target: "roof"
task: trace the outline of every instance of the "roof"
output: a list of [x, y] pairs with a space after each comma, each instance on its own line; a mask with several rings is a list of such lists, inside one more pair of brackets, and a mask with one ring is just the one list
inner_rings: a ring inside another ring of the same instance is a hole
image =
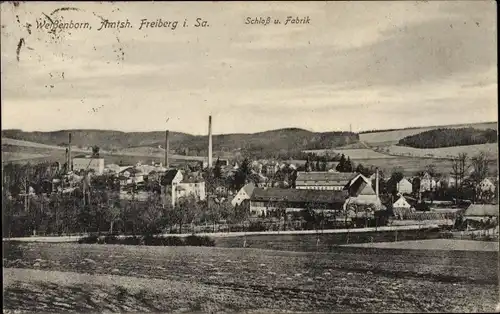
[[251, 197], [251, 200], [256, 201], [281, 201], [296, 202], [339, 203], [344, 203], [347, 196], [347, 192], [341, 191], [315, 190], [299, 189], [292, 189], [270, 188], [265, 189], [261, 188], [255, 188]]
[[253, 192], [255, 188], [254, 184], [253, 183], [249, 183], [244, 186], [243, 186], [241, 190], [243, 190], [248, 196], [252, 196]]
[[328, 182], [334, 184], [345, 185], [359, 174], [356, 173], [336, 172], [298, 172], [296, 181], [321, 181]]
[[499, 215], [499, 206], [497, 205], [481, 204], [471, 204], [467, 209], [464, 214], [464, 216], [494, 216], [498, 217]]
[[376, 194], [371, 185], [372, 184], [366, 184], [362, 191], [361, 191], [360, 195], [376, 195]]
[[177, 175], [178, 171], [177, 169], [173, 169], [166, 171], [161, 181], [163, 185], [167, 185], [171, 184], [176, 175]]

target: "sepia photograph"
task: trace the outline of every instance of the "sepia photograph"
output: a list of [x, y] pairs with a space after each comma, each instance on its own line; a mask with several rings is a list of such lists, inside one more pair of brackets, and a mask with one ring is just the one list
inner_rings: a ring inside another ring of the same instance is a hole
[[5, 1], [0, 4], [1, 44], [1, 113], [3, 313], [349, 313], [426, 312], [489, 313], [500, 312], [499, 270], [497, 2], [479, 1], [269, 1], [53, 2]]

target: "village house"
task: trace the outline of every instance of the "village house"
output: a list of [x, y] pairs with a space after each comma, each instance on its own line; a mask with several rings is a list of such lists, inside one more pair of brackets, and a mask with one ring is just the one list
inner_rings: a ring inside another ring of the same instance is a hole
[[393, 209], [410, 209], [411, 207], [411, 206], [408, 202], [405, 197], [401, 195], [396, 202], [393, 203]]
[[120, 173], [120, 166], [116, 164], [107, 164], [105, 167], [104, 172], [110, 173], [114, 173], [116, 174]]
[[181, 197], [194, 196], [198, 200], [206, 200], [206, 195], [205, 182], [198, 178], [186, 176], [185, 178], [181, 171], [176, 169], [172, 169], [167, 171], [161, 180], [162, 190], [162, 194], [165, 201], [166, 195], [170, 195], [171, 201], [173, 207]]
[[295, 184], [296, 189], [319, 190], [325, 190], [342, 191], [347, 184], [353, 179], [359, 175], [356, 173], [328, 172], [298, 172]]
[[125, 168], [120, 171], [119, 176], [120, 185], [123, 186], [132, 184], [136, 184], [143, 183], [144, 181], [144, 174], [139, 170], [134, 167], [129, 166]]
[[[440, 181], [439, 182], [441, 186], [448, 188], [452, 188], [457, 186], [457, 178], [451, 175], [447, 175], [447, 176], [442, 177]], [[460, 178], [458, 178], [458, 182], [460, 185]]]
[[75, 157], [72, 161], [73, 165], [73, 171], [85, 170], [90, 170], [94, 171], [94, 173], [98, 175], [102, 175], [104, 172], [104, 158], [84, 157], [79, 158]]
[[238, 205], [241, 205], [242, 202], [246, 200], [251, 198], [252, 195], [255, 188], [255, 185], [252, 183], [248, 183], [240, 189], [231, 202], [232, 206], [235, 207]]
[[370, 180], [361, 174], [359, 174], [352, 179], [351, 179], [344, 189], [346, 190], [349, 196], [344, 205], [344, 210], [354, 205], [363, 206], [370, 206], [375, 210], [379, 210], [383, 209], [382, 203], [373, 188]]
[[498, 223], [499, 209], [498, 205], [484, 204], [471, 204], [466, 210], [464, 214], [464, 220], [466, 223], [468, 228], [480, 227], [482, 221], [484, 223], [489, 220], [494, 223]]
[[412, 184], [408, 179], [404, 178], [397, 183], [397, 189], [398, 193], [403, 194], [410, 194], [413, 192], [413, 188]]
[[254, 215], [265, 215], [279, 208], [285, 209], [287, 212], [292, 211], [300, 211], [309, 208], [315, 210], [328, 210], [341, 211], [348, 193], [344, 191], [311, 190], [307, 189], [298, 190], [294, 189], [268, 188], [255, 188], [250, 199], [250, 212]]
[[420, 181], [420, 192], [425, 192], [435, 190], [437, 186], [436, 182], [430, 175], [430, 174], [426, 172], [423, 176]]

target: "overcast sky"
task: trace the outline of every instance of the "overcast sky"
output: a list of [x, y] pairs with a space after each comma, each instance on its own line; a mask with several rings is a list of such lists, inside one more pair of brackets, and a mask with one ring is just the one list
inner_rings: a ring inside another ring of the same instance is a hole
[[[213, 114], [213, 133], [247, 133], [289, 127], [297, 127], [315, 131], [348, 130], [351, 123], [353, 131], [370, 129], [492, 121], [497, 121], [497, 79], [496, 6], [494, 2], [390, 2], [382, 2], [246, 3], [138, 3], [22, 3], [17, 7], [5, 2], [1, 4], [2, 129], [12, 128], [43, 131], [80, 128], [131, 131], [171, 130], [206, 135], [208, 115]], [[89, 22], [93, 30], [63, 30], [54, 34], [37, 28], [36, 19], [47, 20], [46, 15], [53, 20]], [[310, 17], [310, 25], [245, 25], [246, 17], [270, 17], [284, 20], [289, 16]], [[160, 19], [180, 22], [176, 29], [162, 28], [138, 30], [142, 19]], [[128, 19], [134, 28], [97, 30], [103, 18], [112, 21]], [[193, 24], [198, 17], [208, 21], [209, 27], [196, 29]], [[53, 10], [70, 6], [77, 10]], [[16, 51], [22, 37], [23, 41], [18, 56]], [[186, 18], [189, 27], [181, 27]]]

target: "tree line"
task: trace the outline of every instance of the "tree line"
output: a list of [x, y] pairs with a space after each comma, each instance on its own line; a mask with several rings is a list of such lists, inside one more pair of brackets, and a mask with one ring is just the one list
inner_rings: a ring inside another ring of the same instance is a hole
[[481, 130], [472, 128], [460, 128], [456, 129], [443, 128], [439, 129], [436, 129], [405, 137], [399, 141], [398, 145], [402, 145], [417, 148], [434, 148], [458, 146], [471, 145], [490, 143], [494, 143], [498, 142], [498, 138], [497, 131], [492, 129]]

